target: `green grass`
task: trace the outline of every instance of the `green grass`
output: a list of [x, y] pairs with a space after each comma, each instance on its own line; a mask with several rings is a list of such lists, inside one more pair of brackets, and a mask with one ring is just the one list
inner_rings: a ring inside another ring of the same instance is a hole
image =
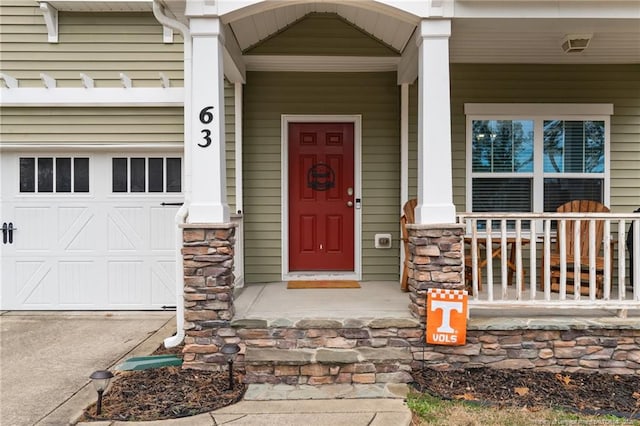
[[407, 404], [414, 414], [414, 425], [473, 426], [477, 425], [508, 426], [551, 425], [563, 426], [572, 425], [627, 425], [640, 426], [640, 421], [621, 418], [613, 416], [593, 416], [578, 414], [566, 411], [549, 409], [535, 409], [511, 407], [504, 408], [487, 406], [463, 401], [454, 401], [444, 400], [427, 394], [413, 393], [408, 394]]

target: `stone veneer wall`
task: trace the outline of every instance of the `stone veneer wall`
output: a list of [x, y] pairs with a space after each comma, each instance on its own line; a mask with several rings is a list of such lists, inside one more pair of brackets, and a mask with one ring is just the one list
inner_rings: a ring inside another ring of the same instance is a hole
[[298, 384], [342, 384], [407, 383], [412, 381], [410, 373], [415, 367], [413, 353], [423, 340], [423, 332], [417, 320], [410, 318], [379, 318], [360, 319], [353, 318], [344, 320], [332, 319], [302, 319], [298, 320], [280, 319], [271, 321], [250, 319], [233, 321], [232, 325], [246, 348], [244, 363], [246, 372], [245, 383]]
[[185, 340], [183, 367], [211, 370], [220, 370], [226, 368], [226, 357], [218, 353], [224, 343], [240, 343], [240, 339], [234, 334], [225, 333], [234, 315], [233, 287], [234, 279], [232, 271], [235, 236], [235, 224], [184, 224], [183, 229], [183, 246], [182, 251], [184, 276]]
[[462, 225], [453, 224], [437, 225], [424, 225], [408, 224], [407, 228], [409, 235], [409, 249], [408, 284], [410, 295], [410, 310], [413, 316], [419, 319], [423, 327], [425, 323], [426, 307], [426, 295], [429, 288], [458, 289], [464, 289], [463, 276], [464, 265], [463, 250], [463, 239], [464, 229]]
[[640, 374], [640, 323], [627, 320], [616, 325], [606, 321], [600, 324], [595, 320], [574, 321], [570, 325], [571, 319], [557, 319], [539, 322], [536, 326], [523, 324], [509, 327], [509, 318], [493, 319], [491, 324], [476, 325], [484, 320], [472, 320], [467, 331], [467, 344], [463, 346], [426, 346], [424, 352], [413, 352], [417, 359], [424, 359], [425, 365], [435, 369], [462, 369], [480, 367], [524, 369], [537, 369], [558, 372], [598, 372], [612, 374]]

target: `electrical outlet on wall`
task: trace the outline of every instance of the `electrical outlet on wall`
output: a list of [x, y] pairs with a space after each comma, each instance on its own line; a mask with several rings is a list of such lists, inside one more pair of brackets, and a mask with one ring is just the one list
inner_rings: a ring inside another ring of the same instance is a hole
[[392, 238], [391, 234], [375, 234], [374, 239], [374, 244], [375, 248], [392, 248]]

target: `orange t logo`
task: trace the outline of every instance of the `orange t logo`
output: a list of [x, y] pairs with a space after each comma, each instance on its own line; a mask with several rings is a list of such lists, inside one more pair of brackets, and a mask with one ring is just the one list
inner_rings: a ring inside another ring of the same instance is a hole
[[468, 309], [467, 302], [467, 292], [460, 290], [434, 289], [429, 289], [427, 295], [427, 310], [426, 341], [431, 344], [448, 345], [464, 345], [466, 341], [466, 322]]

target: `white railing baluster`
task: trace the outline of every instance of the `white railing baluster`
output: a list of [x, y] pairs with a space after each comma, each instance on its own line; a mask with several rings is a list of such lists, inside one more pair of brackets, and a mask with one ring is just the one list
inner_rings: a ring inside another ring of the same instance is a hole
[[574, 241], [574, 251], [573, 255], [574, 259], [574, 263], [573, 267], [574, 273], [574, 299], [579, 301], [581, 293], [581, 252], [580, 241], [581, 221], [578, 219], [573, 222], [574, 229], [574, 233], [573, 237]]
[[566, 288], [567, 270], [566, 247], [566, 219], [560, 219], [558, 226], [558, 233], [557, 237], [559, 242], [560, 268], [560, 281], [559, 286], [560, 300], [566, 300]]
[[596, 221], [592, 219], [589, 222], [589, 296], [590, 300], [595, 300], [596, 296], [596, 249], [595, 251], [596, 243]]
[[533, 220], [530, 220], [530, 253], [529, 255], [530, 271], [529, 275], [530, 279], [530, 300], [535, 300], [537, 295], [536, 283], [537, 269], [536, 261], [537, 257], [537, 221]]
[[515, 260], [516, 288], [516, 300], [522, 300], [522, 243], [521, 228], [522, 220], [517, 218], [516, 223]]
[[633, 292], [633, 300], [640, 301], [640, 220], [633, 220], [633, 241], [632, 241], [634, 249], [634, 258], [632, 262], [634, 274]]
[[551, 293], [550, 290], [550, 277], [551, 273], [550, 266], [550, 260], [551, 238], [550, 234], [551, 232], [551, 220], [544, 220], [544, 240], [543, 244], [544, 256], [544, 290], [545, 300], [549, 302]]
[[[611, 254], [611, 223], [608, 219], [604, 221], [604, 271], [603, 294], [603, 300], [610, 300], [611, 280], [611, 267], [612, 263]], [[624, 249], [620, 253], [624, 258]]]
[[477, 299], [479, 298], [479, 283], [478, 285], [479, 278], [478, 257], [477, 226], [477, 220], [472, 220], [472, 229], [471, 250], [472, 272], [472, 286], [474, 298]]
[[501, 271], [501, 288], [502, 300], [507, 300], [508, 298], [507, 275], [508, 271], [507, 266], [508, 252], [507, 237], [507, 220], [502, 218], [500, 229], [500, 238], [501, 244], [500, 249]]
[[492, 301], [494, 300], [493, 287], [493, 268], [492, 245], [492, 228], [493, 224], [491, 219], [489, 219], [485, 222], [487, 223], [486, 228], [485, 253], [486, 261], [487, 278], [488, 296], [488, 300]]
[[622, 255], [624, 252], [624, 247], [626, 240], [626, 223], [624, 219], [621, 219], [618, 223], [618, 291], [618, 300], [621, 301], [625, 299], [626, 293], [626, 269], [625, 258], [626, 256]]

